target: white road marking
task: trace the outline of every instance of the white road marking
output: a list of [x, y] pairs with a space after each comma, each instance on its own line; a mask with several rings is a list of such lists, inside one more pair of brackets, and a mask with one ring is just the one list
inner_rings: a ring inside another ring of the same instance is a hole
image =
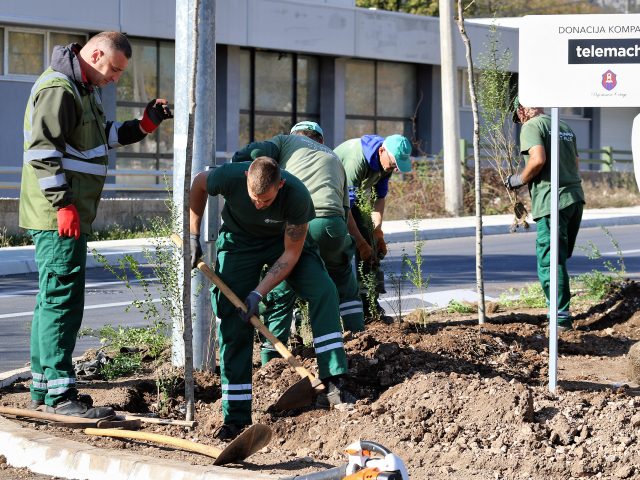
[[[125, 302], [119, 302], [93, 305], [84, 307], [84, 310], [100, 309], [131, 305], [133, 301], [129, 301]], [[20, 312], [4, 314], [0, 314], [0, 319], [9, 318], [28, 317], [33, 316], [34, 311], [27, 311], [25, 312]], [[158, 303], [162, 300], [159, 298], [152, 299], [152, 303]]]
[[[1, 293], [0, 298], [7, 298], [23, 296], [27, 294], [37, 294], [40, 289], [19, 290], [21, 289], [13, 289], [8, 291], [5, 293]], [[101, 282], [87, 283], [84, 288], [95, 288], [114, 285], [120, 285], [125, 286], [125, 283], [122, 281], [112, 281], [108, 282]], [[159, 280], [157, 277], [143, 279], [149, 283]], [[134, 279], [129, 281], [130, 284], [134, 284], [141, 283], [142, 280]]]

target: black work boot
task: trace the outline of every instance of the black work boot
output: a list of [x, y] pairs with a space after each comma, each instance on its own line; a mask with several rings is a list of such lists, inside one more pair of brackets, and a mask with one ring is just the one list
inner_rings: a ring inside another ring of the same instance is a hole
[[319, 408], [329, 409], [338, 405], [347, 405], [356, 403], [356, 398], [349, 392], [345, 389], [345, 381], [343, 376], [332, 376], [322, 380], [325, 387], [325, 391], [319, 394], [316, 399], [316, 407]]
[[214, 433], [214, 437], [222, 441], [230, 441], [236, 438], [244, 429], [248, 425], [228, 424], [222, 424]]
[[82, 398], [87, 396], [80, 395], [74, 399], [70, 399], [64, 400], [52, 407], [47, 405], [46, 412], [62, 415], [94, 419], [106, 419], [115, 417], [115, 411], [110, 407], [92, 407], [92, 402], [87, 402]]
[[44, 406], [45, 408], [44, 402], [43, 400], [39, 400], [31, 399], [29, 405], [28, 403], [27, 409], [32, 410], [40, 411], [44, 411]]

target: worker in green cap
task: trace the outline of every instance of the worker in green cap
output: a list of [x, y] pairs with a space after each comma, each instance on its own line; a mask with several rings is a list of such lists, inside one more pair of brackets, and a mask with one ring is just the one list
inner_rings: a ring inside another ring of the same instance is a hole
[[[516, 97], [514, 108], [514, 121], [522, 124], [520, 135], [520, 149], [525, 159], [526, 165], [522, 172], [510, 175], [505, 179], [505, 186], [511, 190], [516, 190], [527, 183], [531, 197], [532, 216], [536, 224], [536, 252], [538, 277], [549, 304], [550, 270], [550, 252], [551, 158], [551, 118], [539, 107], [528, 108], [521, 105]], [[567, 260], [571, 257], [580, 226], [585, 201], [579, 173], [579, 162], [575, 134], [565, 122], [559, 121], [559, 148], [558, 255], [558, 330], [563, 331], [572, 329], [572, 320], [570, 312], [570, 293], [569, 276], [566, 266]]]
[[[328, 272], [338, 291], [340, 303], [339, 307], [344, 329], [348, 331], [364, 331], [364, 315], [357, 282], [352, 266], [355, 244], [348, 231], [346, 220], [349, 209], [349, 197], [344, 169], [340, 161], [331, 149], [323, 145], [323, 131], [316, 122], [302, 121], [293, 126], [290, 135], [278, 135], [266, 141], [251, 143], [234, 154], [233, 161], [245, 161], [264, 154], [273, 158], [281, 167], [301, 180], [310, 192], [316, 216], [309, 223], [308, 241], [317, 245]], [[265, 325], [284, 343], [288, 342], [296, 296], [286, 280], [272, 290], [264, 299], [262, 313]], [[268, 340], [263, 339], [261, 357], [263, 364], [274, 358], [278, 358], [279, 354]]]
[[[347, 177], [351, 209], [348, 221], [349, 231], [356, 241], [356, 269], [360, 283], [360, 291], [365, 313], [365, 321], [383, 320], [392, 321], [385, 313], [377, 299], [378, 293], [385, 293], [383, 272], [380, 268], [380, 261], [388, 254], [382, 226], [389, 179], [395, 170], [405, 173], [410, 172], [412, 167], [410, 156], [412, 148], [408, 139], [402, 135], [396, 134], [385, 137], [374, 135], [368, 135], [348, 140], [337, 146], [334, 150], [344, 166]], [[357, 202], [358, 194], [367, 199], [371, 191], [373, 193], [374, 203], [370, 219], [364, 218]], [[363, 276], [374, 275], [377, 281], [376, 297], [372, 298], [363, 283]]]

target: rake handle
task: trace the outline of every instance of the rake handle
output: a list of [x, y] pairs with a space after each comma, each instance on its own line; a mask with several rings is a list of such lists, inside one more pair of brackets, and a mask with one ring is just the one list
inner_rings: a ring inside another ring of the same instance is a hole
[[[250, 318], [250, 323], [263, 335], [269, 340], [280, 354], [297, 372], [303, 378], [308, 377], [313, 388], [321, 386], [322, 382], [318, 379], [307, 369], [302, 364], [286, 347], [277, 337], [273, 335], [265, 325], [255, 315]], [[246, 307], [244, 303], [200, 257], [197, 263], [197, 267], [225, 296], [234, 306], [246, 313]], [[177, 234], [172, 234], [170, 238], [177, 246], [182, 247], [182, 240]]]

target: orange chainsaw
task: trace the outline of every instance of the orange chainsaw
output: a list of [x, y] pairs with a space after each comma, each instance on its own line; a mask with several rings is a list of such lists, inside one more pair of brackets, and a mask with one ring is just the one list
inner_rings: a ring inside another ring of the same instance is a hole
[[344, 450], [349, 459], [348, 464], [321, 472], [293, 477], [290, 480], [409, 480], [408, 472], [404, 463], [400, 458], [383, 446], [374, 442], [361, 440], [351, 444]]

